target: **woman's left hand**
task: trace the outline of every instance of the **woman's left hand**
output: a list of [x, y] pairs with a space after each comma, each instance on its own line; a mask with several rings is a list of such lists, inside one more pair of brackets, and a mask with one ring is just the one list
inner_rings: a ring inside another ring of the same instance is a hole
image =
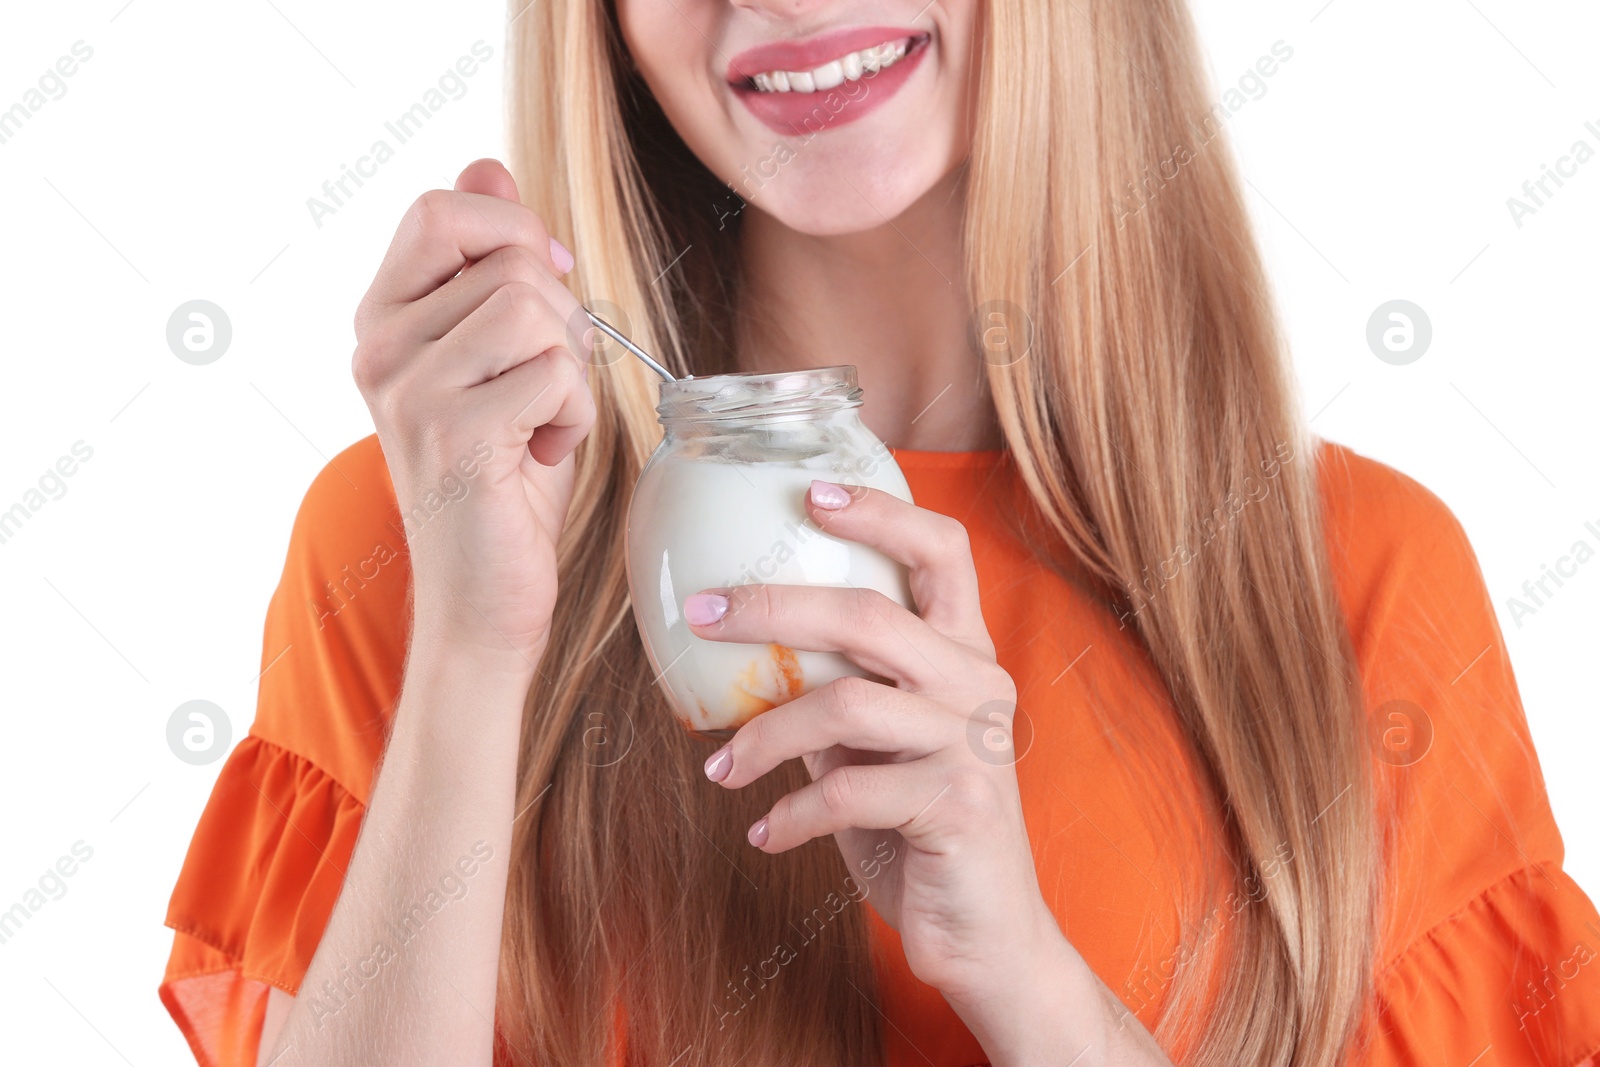
[[749, 720], [706, 764], [706, 775], [729, 789], [745, 786], [791, 758], [803, 757], [814, 781], [781, 799], [749, 832], [751, 845], [773, 854], [832, 833], [858, 883], [867, 885], [871, 904], [899, 934], [911, 972], [943, 993], [997, 1063], [1031, 1061], [1024, 1026], [1066, 1037], [1037, 1012], [1077, 1017], [1079, 1036], [1103, 1034], [1108, 995], [1066, 940], [1040, 893], [1021, 804], [1010, 738], [1018, 691], [997, 657], [980, 610], [978, 582], [966, 532], [960, 522], [876, 490], [813, 482], [807, 506], [812, 520], [831, 535], [871, 546], [908, 567], [916, 613], [869, 589], [759, 585], [703, 592], [687, 599], [684, 616], [704, 639], [838, 652], [885, 681], [846, 676]]

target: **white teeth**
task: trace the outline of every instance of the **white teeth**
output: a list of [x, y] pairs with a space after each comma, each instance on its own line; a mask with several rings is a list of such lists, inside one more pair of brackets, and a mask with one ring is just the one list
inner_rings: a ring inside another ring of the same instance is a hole
[[823, 91], [833, 88], [843, 83], [845, 79], [841, 62], [833, 61], [814, 70], [811, 75], [816, 91]]
[[854, 52], [809, 71], [799, 72], [771, 71], [754, 75], [751, 79], [758, 90], [764, 92], [804, 92], [825, 91], [836, 87], [846, 81], [855, 81], [870, 73], [876, 73], [900, 60], [907, 52], [910, 40], [906, 38]]

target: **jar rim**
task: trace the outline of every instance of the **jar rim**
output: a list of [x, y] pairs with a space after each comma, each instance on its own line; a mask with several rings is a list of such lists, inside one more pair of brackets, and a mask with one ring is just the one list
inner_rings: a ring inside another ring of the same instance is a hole
[[686, 378], [660, 382], [660, 401], [656, 409], [662, 425], [782, 416], [787, 417], [821, 414], [861, 406], [861, 393], [854, 365], [839, 365], [788, 371], [766, 372], [737, 372]]

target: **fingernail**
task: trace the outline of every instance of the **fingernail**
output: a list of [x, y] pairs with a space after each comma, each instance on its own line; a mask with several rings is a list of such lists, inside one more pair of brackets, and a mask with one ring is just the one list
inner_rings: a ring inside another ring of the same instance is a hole
[[725, 745], [708, 759], [704, 768], [706, 776], [713, 782], [721, 782], [727, 777], [731, 770], [731, 746]]
[[843, 488], [833, 483], [820, 480], [812, 480], [810, 490], [810, 499], [818, 507], [827, 510], [840, 510], [851, 502], [850, 494]]
[[573, 254], [555, 238], [551, 237], [549, 242], [552, 261], [559, 272], [565, 274], [573, 268], [575, 261]]
[[764, 817], [752, 826], [747, 835], [750, 844], [758, 848], [762, 847], [768, 841], [768, 819]]
[[719, 594], [705, 593], [697, 593], [687, 598], [684, 605], [684, 616], [691, 625], [707, 625], [717, 622], [725, 616], [729, 607], [728, 597]]

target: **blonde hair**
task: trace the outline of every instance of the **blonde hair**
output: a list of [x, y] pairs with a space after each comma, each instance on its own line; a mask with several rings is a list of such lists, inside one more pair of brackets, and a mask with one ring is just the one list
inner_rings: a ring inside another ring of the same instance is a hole
[[[1329, 571], [1309, 438], [1297, 416], [1262, 270], [1232, 165], [1220, 143], [1200, 147], [1130, 222], [1117, 210], [1127, 182], [1186, 143], [1208, 108], [1192, 26], [1181, 0], [985, 4], [978, 114], [965, 185], [968, 295], [975, 307], [1002, 300], [1032, 320], [1030, 354], [985, 368], [1007, 445], [1037, 509], [1065, 552], [1097, 581], [1106, 609], [1131, 622], [1165, 681], [1186, 740], [1223, 817], [1219, 831], [1240, 881], [1260, 887], [1221, 938], [1193, 932], [1165, 999], [1157, 1037], [1187, 1064], [1335, 1065], [1354, 1038], [1370, 988], [1380, 867], [1355, 667]], [[754, 862], [743, 829], [805, 777], [797, 761], [736, 794], [704, 789], [696, 769], [707, 750], [677, 726], [654, 685], [629, 613], [622, 542], [629, 491], [659, 438], [651, 376], [628, 359], [591, 376], [600, 417], [578, 455], [578, 487], [562, 541], [555, 635], [528, 700], [503, 944], [499, 1023], [518, 1061], [600, 1067], [621, 1018], [632, 1064], [881, 1064], [884, 1050], [865, 915], [851, 904], [769, 977], [773, 946], [791, 939], [789, 924], [845, 890], [847, 870], [831, 840]], [[579, 255], [570, 281], [581, 300], [611, 304], [639, 342], [684, 374], [732, 370], [738, 227], [726, 186], [680, 142], [625, 56], [612, 5], [601, 0], [515, 0], [511, 149], [523, 197]], [[1217, 525], [1218, 510], [1287, 449], [1306, 460], [1275, 465], [1276, 491]], [[1210, 524], [1204, 558], [1171, 567], [1177, 549]]]

